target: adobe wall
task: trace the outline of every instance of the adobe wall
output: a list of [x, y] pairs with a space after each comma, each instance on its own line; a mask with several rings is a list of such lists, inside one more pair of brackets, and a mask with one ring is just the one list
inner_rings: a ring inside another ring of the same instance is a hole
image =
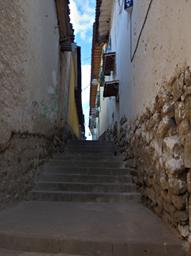
[[0, 202], [8, 201], [20, 197], [28, 188], [38, 164], [49, 156], [50, 141], [53, 137], [57, 124], [58, 102], [59, 66], [59, 36], [55, 4], [55, 0], [0, 0], [1, 11], [0, 18], [0, 173], [1, 179], [0, 192]]

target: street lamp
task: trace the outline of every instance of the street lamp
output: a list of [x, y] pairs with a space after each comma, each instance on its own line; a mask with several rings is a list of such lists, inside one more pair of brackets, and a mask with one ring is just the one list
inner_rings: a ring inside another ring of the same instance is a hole
[[96, 79], [92, 79], [91, 85], [93, 86], [97, 86], [98, 84], [98, 80]]

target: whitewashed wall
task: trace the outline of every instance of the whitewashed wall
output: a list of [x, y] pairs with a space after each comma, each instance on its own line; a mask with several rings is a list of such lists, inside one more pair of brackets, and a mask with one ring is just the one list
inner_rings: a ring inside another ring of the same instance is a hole
[[[132, 16], [122, 8], [121, 10], [117, 0], [115, 0], [113, 8], [113, 15], [111, 29], [112, 51], [116, 51], [117, 61], [117, 70], [116, 77], [120, 82], [120, 101], [118, 106], [114, 98], [105, 100], [102, 104], [100, 117], [102, 118], [101, 133], [103, 133], [105, 129], [110, 127], [112, 121], [119, 120], [124, 114], [130, 119], [134, 119], [143, 112], [146, 107], [151, 105], [159, 89], [165, 80], [169, 80], [174, 73], [177, 66], [181, 67], [185, 65], [191, 66], [191, 31], [190, 27], [191, 21], [191, 2], [187, 0], [183, 1], [175, 0], [153, 0], [143, 29], [135, 56], [131, 63], [131, 58], [135, 50], [137, 43], [148, 9], [151, 0], [134, 0], [134, 6]], [[131, 21], [132, 23], [132, 32], [131, 29]], [[114, 112], [114, 119], [112, 116]]]
[[0, 22], [0, 89], [0, 144], [6, 142], [10, 137], [12, 131], [17, 131], [33, 133], [41, 133], [45, 134], [53, 128], [57, 119], [58, 97], [57, 93], [58, 89], [59, 75], [59, 34], [57, 24], [57, 18], [55, 4], [55, 0], [20, 0], [16, 1], [8, 0], [0, 0], [1, 9]]

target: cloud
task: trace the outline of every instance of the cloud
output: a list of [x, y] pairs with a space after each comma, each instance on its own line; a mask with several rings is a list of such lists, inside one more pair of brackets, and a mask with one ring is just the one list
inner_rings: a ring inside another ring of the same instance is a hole
[[93, 4], [92, 5], [93, 1], [89, 0], [71, 0], [70, 3], [71, 14], [70, 15], [71, 21], [73, 25], [75, 30], [75, 34], [77, 35], [79, 34], [82, 40], [89, 40], [89, 35], [88, 35], [92, 30], [93, 23], [95, 18], [94, 11], [95, 13], [95, 8]]
[[[82, 99], [83, 103], [84, 111], [86, 111], [86, 118], [88, 117], [89, 119], [89, 105], [90, 89], [90, 77], [91, 69], [91, 65], [82, 65]], [[88, 114], [87, 112], [88, 110]]]
[[82, 93], [83, 109], [85, 117], [86, 135], [89, 138], [87, 139], [91, 139], [91, 137], [89, 135], [89, 127], [88, 129], [89, 121], [89, 106], [90, 88], [90, 79], [91, 69], [91, 65], [82, 65]]
[[[91, 54], [91, 51], [89, 54], [89, 45], [91, 45], [92, 37], [92, 31], [93, 25], [95, 18], [95, 0], [70, 0], [70, 8], [71, 12], [70, 17], [75, 31], [75, 35], [78, 41], [80, 40], [80, 43], [83, 49], [84, 46], [83, 54], [85, 53], [84, 57]], [[85, 117], [86, 133], [87, 138], [91, 140], [91, 136], [89, 136], [89, 127], [88, 129], [89, 121], [89, 105], [90, 87], [90, 83], [91, 65], [89, 64], [85, 64], [87, 65], [82, 65], [82, 95], [83, 109]]]

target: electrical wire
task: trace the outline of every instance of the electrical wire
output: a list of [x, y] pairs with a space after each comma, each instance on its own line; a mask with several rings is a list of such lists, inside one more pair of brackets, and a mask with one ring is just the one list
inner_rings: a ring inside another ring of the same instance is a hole
[[140, 41], [145, 25], [147, 21], [148, 17], [153, 1], [154, 0], [150, 0], [150, 1], [146, 14], [145, 18], [140, 31], [136, 44], [135, 49], [132, 55], [132, 18], [131, 16], [130, 26], [131, 40], [130, 38], [131, 42], [131, 48], [130, 46], [131, 50], [130, 48], [131, 52], [131, 62], [133, 62], [135, 56], [139, 46]]

